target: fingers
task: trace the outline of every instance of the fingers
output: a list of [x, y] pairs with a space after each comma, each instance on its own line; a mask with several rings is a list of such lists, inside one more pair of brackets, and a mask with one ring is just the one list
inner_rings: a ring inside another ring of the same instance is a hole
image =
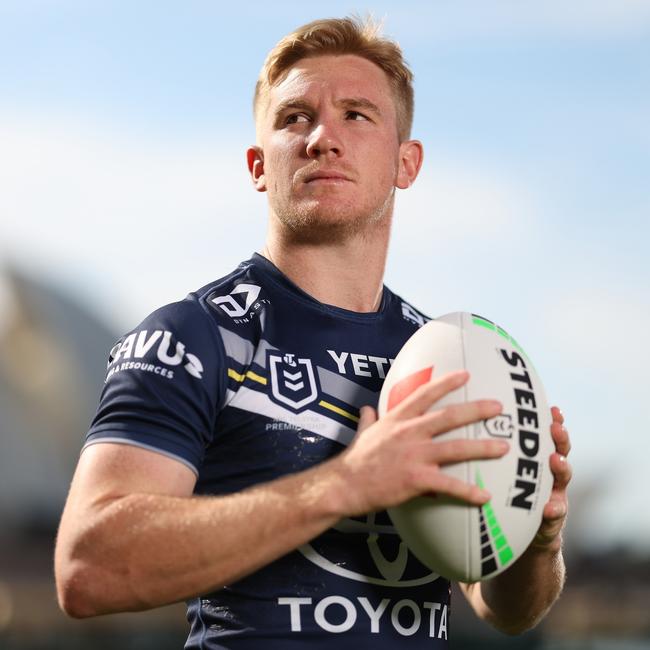
[[[551, 499], [545, 506], [543, 512], [543, 524], [546, 528], [550, 528], [552, 530], [557, 528], [559, 530], [567, 514], [567, 504], [563, 501], [559, 499]], [[559, 527], [555, 525], [559, 523]]]
[[449, 431], [475, 422], [493, 417], [502, 412], [502, 406], [500, 402], [493, 400], [480, 400], [464, 403], [460, 403], [446, 406], [432, 412], [428, 410], [442, 398], [466, 384], [469, 378], [469, 373], [463, 370], [449, 373], [420, 386], [384, 417], [408, 423], [407, 430], [419, 430], [423, 436], [430, 436]]
[[470, 402], [449, 405], [438, 410], [429, 412], [402, 423], [401, 430], [407, 436], [414, 435], [421, 438], [427, 438], [448, 432], [461, 427], [493, 417], [502, 412], [502, 403], [492, 400], [478, 400]]
[[568, 512], [568, 503], [565, 489], [556, 489], [554, 486], [550, 499], [544, 506], [542, 522], [538, 531], [535, 541], [537, 546], [546, 546], [548, 547], [561, 545], [561, 534]]
[[565, 491], [572, 477], [572, 469], [566, 457], [557, 453], [553, 453], [550, 458], [550, 467], [554, 477], [553, 491], [557, 491], [560, 490]]
[[[570, 446], [564, 426], [556, 419], [551, 428], [558, 452], [552, 454], [550, 458], [550, 468], [554, 478], [554, 482], [549, 500], [545, 505], [543, 512], [543, 519], [533, 545], [538, 547], [553, 548], [558, 549], [561, 545], [561, 534], [568, 512], [567, 487], [572, 477], [572, 469], [566, 457]], [[561, 449], [564, 453], [559, 453]]]
[[360, 433], [369, 427], [376, 422], [378, 418], [376, 410], [370, 406], [362, 406], [360, 410], [359, 423], [358, 421], [357, 433]]
[[544, 521], [552, 526], [555, 522], [559, 521], [561, 526], [568, 510], [568, 503], [566, 491], [567, 486], [571, 479], [572, 475], [572, 469], [565, 457], [558, 454], [553, 454], [550, 459], [550, 465], [554, 478], [554, 482], [549, 500], [544, 509], [543, 515]]
[[545, 505], [542, 522], [532, 543], [533, 547], [560, 550], [562, 542], [562, 531], [566, 517], [566, 504], [552, 500]]
[[405, 463], [409, 467], [408, 479], [416, 492], [422, 495], [437, 495], [442, 494], [475, 505], [483, 504], [491, 498], [489, 491], [480, 488], [472, 483], [456, 478], [441, 470], [444, 466], [472, 460], [498, 458], [507, 453], [509, 444], [501, 440], [451, 440], [447, 441], [429, 440], [420, 442], [412, 451]]
[[494, 417], [502, 412], [502, 404], [494, 400], [478, 400], [470, 402], [450, 405], [426, 414], [412, 420], [413, 427], [419, 428], [423, 436], [432, 436], [444, 433], [476, 422]]
[[568, 455], [571, 449], [571, 445], [568, 431], [564, 425], [556, 421], [551, 424], [551, 433], [557, 453], [564, 456]]
[[462, 501], [472, 505], [481, 505], [488, 502], [491, 497], [490, 493], [486, 490], [474, 485], [449, 476], [438, 471], [432, 474], [430, 483], [435, 494], [442, 494]]
[[395, 418], [402, 419], [414, 417], [418, 416], [424, 413], [436, 402], [449, 393], [463, 386], [469, 380], [469, 372], [462, 370], [443, 375], [420, 386], [394, 408], [390, 412]]
[[474, 460], [499, 458], [506, 454], [510, 446], [505, 440], [471, 440], [457, 439], [459, 440], [438, 441], [422, 446], [422, 452], [423, 460], [441, 465], [445, 465]]

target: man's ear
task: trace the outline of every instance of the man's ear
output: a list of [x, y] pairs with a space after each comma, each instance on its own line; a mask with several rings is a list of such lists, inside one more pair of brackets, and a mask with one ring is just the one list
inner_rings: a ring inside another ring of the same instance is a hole
[[400, 151], [399, 166], [395, 186], [400, 189], [407, 189], [416, 179], [423, 161], [423, 147], [421, 142], [417, 140], [410, 140], [400, 143]]
[[258, 146], [250, 146], [247, 150], [247, 162], [249, 173], [253, 182], [255, 189], [260, 192], [266, 191], [266, 183], [264, 171], [264, 160], [262, 148]]

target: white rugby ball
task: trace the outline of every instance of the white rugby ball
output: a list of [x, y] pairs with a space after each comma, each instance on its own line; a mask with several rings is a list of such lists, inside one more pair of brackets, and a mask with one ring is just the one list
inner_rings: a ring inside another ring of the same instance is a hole
[[395, 527], [412, 552], [429, 568], [450, 579], [473, 582], [493, 577], [510, 566], [527, 548], [540, 526], [543, 509], [549, 498], [553, 482], [548, 460], [554, 449], [550, 431], [552, 418], [542, 384], [530, 360], [516, 341], [498, 325], [482, 317], [467, 312], [458, 312], [443, 316], [424, 325], [405, 343], [388, 372], [379, 400], [379, 416], [383, 415], [422, 383], [451, 371], [465, 369], [471, 374], [468, 383], [435, 404], [433, 410], [450, 403], [458, 403], [479, 399], [498, 399], [503, 405], [502, 415], [437, 436], [433, 440], [505, 438], [510, 444], [509, 453], [498, 459], [471, 461], [445, 466], [443, 472], [467, 482], [489, 489], [491, 501], [479, 508], [442, 495], [420, 496], [388, 511]]

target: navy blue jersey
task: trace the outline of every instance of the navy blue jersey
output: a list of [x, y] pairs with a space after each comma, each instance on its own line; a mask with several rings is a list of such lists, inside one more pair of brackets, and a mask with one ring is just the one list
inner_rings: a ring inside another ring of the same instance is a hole
[[[266, 259], [256, 254], [226, 277], [154, 312], [113, 348], [99, 408], [85, 443], [115, 441], [152, 449], [183, 462], [197, 473], [196, 494], [227, 494], [313, 466], [341, 452], [355, 435], [361, 405], [376, 405], [384, 377], [404, 341], [427, 319], [385, 287], [380, 308], [376, 313], [358, 313], [319, 303], [297, 287]], [[312, 541], [244, 579], [188, 602], [188, 619], [192, 628], [185, 648], [245, 650], [336, 649], [447, 648], [450, 588], [448, 581], [432, 573], [411, 554], [396, 533], [386, 513], [345, 519]]]

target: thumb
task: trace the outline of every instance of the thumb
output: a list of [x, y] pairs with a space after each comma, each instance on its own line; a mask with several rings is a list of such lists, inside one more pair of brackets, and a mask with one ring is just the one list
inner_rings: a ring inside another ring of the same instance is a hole
[[360, 410], [360, 414], [358, 426], [357, 433], [360, 433], [369, 427], [376, 422], [378, 418], [376, 410], [370, 406], [362, 406]]

